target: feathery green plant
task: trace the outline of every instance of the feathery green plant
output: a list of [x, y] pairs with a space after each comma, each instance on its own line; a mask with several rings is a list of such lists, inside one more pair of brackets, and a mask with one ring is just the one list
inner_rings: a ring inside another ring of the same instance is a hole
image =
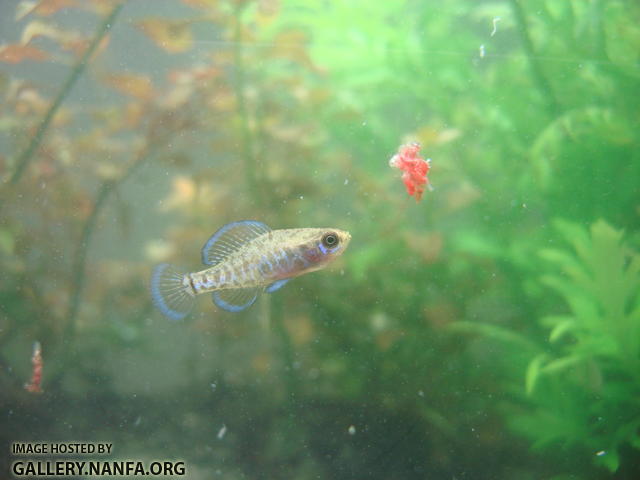
[[553, 266], [555, 271], [542, 276], [542, 282], [563, 297], [569, 308], [568, 314], [546, 316], [541, 319], [542, 325], [549, 329], [550, 351], [539, 353], [529, 363], [525, 377], [526, 391], [536, 410], [511, 419], [512, 426], [534, 439], [537, 447], [559, 441], [591, 449], [596, 463], [615, 471], [619, 465], [619, 450], [625, 443], [640, 450], [640, 254], [625, 244], [622, 233], [601, 220], [592, 225], [589, 232], [579, 225], [557, 220], [556, 226], [573, 250], [547, 249], [540, 251], [541, 258]]
[[[615, 472], [621, 464], [620, 450], [625, 446], [640, 450], [640, 253], [634, 250], [624, 241], [623, 232], [615, 229], [601, 219], [588, 230], [578, 224], [557, 220], [554, 225], [572, 248], [542, 249], [539, 254], [546, 266], [540, 281], [563, 298], [568, 307], [567, 313], [543, 316], [540, 321], [549, 338], [536, 340], [501, 326], [459, 321], [451, 327], [456, 331], [477, 333], [501, 342], [518, 350], [518, 355], [506, 355], [510, 363], [505, 369], [524, 373], [524, 389], [519, 404], [506, 406], [507, 423], [516, 431], [532, 440], [534, 450], [554, 446], [593, 458], [594, 463]], [[523, 356], [529, 359], [526, 368], [521, 361]]]

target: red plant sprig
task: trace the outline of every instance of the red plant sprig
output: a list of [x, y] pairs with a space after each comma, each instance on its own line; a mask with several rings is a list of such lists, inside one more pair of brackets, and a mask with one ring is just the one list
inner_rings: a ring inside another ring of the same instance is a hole
[[28, 391], [32, 393], [41, 393], [44, 391], [41, 389], [42, 373], [43, 363], [42, 359], [41, 348], [40, 342], [36, 341], [33, 346], [32, 363], [32, 375], [31, 379], [29, 383], [25, 384], [24, 388]]

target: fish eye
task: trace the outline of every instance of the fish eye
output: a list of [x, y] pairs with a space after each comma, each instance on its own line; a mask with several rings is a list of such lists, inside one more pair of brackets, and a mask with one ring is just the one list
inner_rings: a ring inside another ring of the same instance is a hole
[[338, 245], [339, 241], [339, 239], [336, 233], [332, 232], [329, 232], [324, 234], [321, 240], [322, 244], [326, 247], [328, 248], [332, 248]]

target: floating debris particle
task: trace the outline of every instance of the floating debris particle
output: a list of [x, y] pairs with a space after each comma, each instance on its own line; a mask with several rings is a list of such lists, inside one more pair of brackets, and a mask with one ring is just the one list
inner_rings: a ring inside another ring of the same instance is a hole
[[493, 29], [490, 35], [492, 38], [497, 32], [497, 22], [498, 22], [502, 19], [498, 16], [496, 17], [494, 17], [492, 21], [493, 27]]
[[596, 456], [604, 456], [606, 453], [607, 452], [603, 450], [596, 452]]
[[480, 58], [484, 58], [486, 54], [485, 48], [484, 44], [481, 44], [479, 48], [479, 54]]
[[227, 431], [227, 428], [225, 424], [223, 424], [223, 425], [218, 432], [217, 437], [219, 440], [223, 439]]
[[348, 429], [348, 433], [351, 435], [354, 435], [356, 432], [356, 427], [354, 425], [350, 425]]

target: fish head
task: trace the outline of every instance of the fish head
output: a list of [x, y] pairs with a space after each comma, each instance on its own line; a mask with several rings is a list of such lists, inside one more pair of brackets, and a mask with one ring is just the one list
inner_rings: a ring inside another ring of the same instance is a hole
[[312, 229], [306, 229], [305, 235], [300, 238], [300, 242], [298, 246], [302, 255], [308, 261], [308, 266], [305, 271], [311, 271], [321, 269], [338, 257], [345, 251], [351, 239], [349, 232], [334, 228], [314, 228]]

